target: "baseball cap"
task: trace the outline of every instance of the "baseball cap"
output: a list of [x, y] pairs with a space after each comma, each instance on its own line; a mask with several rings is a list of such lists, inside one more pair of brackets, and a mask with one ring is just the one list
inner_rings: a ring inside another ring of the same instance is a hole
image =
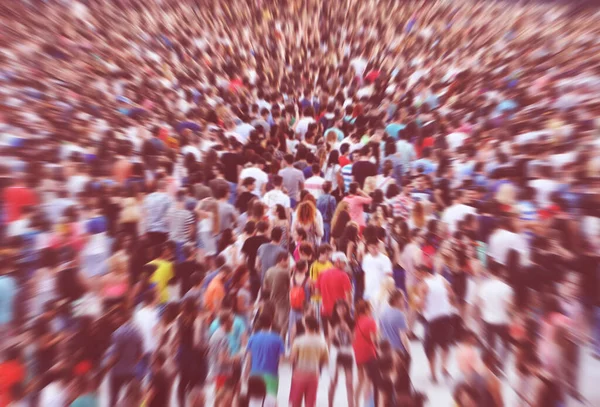
[[336, 252], [332, 254], [331, 259], [333, 263], [340, 261], [346, 263], [348, 262], [346, 255], [342, 252]]

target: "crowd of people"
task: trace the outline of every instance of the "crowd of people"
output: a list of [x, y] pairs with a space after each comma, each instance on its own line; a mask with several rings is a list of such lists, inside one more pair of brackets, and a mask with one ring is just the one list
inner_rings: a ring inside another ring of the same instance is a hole
[[[422, 348], [429, 362], [430, 384], [450, 387], [456, 407], [506, 405], [503, 383], [513, 368], [519, 380], [510, 384], [524, 406], [559, 407], [571, 400], [581, 400], [580, 360], [600, 354], [600, 14], [592, 9], [534, 2], [346, 0], [339, 1], [33, 0], [0, 4], [0, 190], [0, 407], [201, 406], [316, 405], [319, 386], [327, 386], [328, 406], [419, 406], [427, 402], [427, 389], [414, 389], [412, 355]], [[292, 369], [289, 396], [278, 387], [283, 364]], [[456, 358], [461, 376], [450, 378], [448, 358]], [[325, 369], [332, 382], [322, 383]]]

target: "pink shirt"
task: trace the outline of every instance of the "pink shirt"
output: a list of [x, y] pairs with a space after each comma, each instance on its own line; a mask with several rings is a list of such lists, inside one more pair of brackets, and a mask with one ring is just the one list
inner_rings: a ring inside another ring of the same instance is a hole
[[349, 204], [349, 214], [352, 221], [357, 223], [360, 226], [365, 226], [366, 224], [364, 214], [363, 206], [371, 203], [372, 198], [368, 197], [364, 197], [357, 195], [352, 195], [344, 198], [343, 200]]

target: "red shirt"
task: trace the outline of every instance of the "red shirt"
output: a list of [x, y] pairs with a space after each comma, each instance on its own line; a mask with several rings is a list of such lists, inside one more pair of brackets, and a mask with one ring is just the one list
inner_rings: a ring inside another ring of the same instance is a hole
[[32, 189], [21, 186], [12, 186], [4, 189], [3, 199], [5, 203], [7, 222], [12, 222], [20, 218], [22, 207], [37, 205], [38, 201], [36, 194]]
[[6, 406], [12, 402], [10, 392], [13, 386], [24, 381], [25, 377], [25, 369], [22, 364], [14, 360], [10, 360], [0, 364], [0, 407]]
[[344, 156], [340, 156], [338, 160], [340, 166], [342, 167], [347, 165], [351, 163], [350, 159], [348, 157]]
[[332, 268], [319, 274], [316, 284], [316, 288], [320, 291], [322, 298], [322, 303], [321, 314], [327, 316], [331, 316], [336, 302], [341, 299], [344, 300], [347, 298], [347, 294], [350, 293], [352, 288], [350, 280], [346, 272], [336, 268]]
[[363, 364], [375, 358], [377, 354], [376, 351], [376, 346], [372, 339], [373, 335], [377, 332], [377, 328], [375, 320], [370, 316], [361, 316], [356, 322], [354, 334], [353, 348], [355, 355], [356, 364]]

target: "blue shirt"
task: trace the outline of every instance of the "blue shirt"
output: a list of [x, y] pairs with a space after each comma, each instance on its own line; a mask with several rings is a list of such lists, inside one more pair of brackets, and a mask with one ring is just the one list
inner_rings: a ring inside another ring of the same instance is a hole
[[119, 328], [113, 333], [111, 342], [113, 346], [110, 353], [117, 355], [117, 361], [113, 369], [113, 374], [118, 376], [133, 375], [136, 373], [136, 368], [139, 358], [139, 356], [143, 354], [143, 344], [141, 335], [138, 329], [130, 321]]
[[394, 350], [406, 351], [401, 339], [401, 332], [406, 332], [407, 326], [404, 314], [401, 310], [390, 306], [386, 306], [381, 313], [379, 320], [379, 323], [382, 336], [388, 341]]
[[406, 127], [404, 124], [398, 123], [390, 123], [390, 124], [386, 126], [385, 131], [389, 136], [394, 138], [396, 140], [400, 139], [399, 138], [399, 134], [398, 133]]
[[418, 170], [420, 167], [423, 168], [423, 174], [430, 174], [436, 171], [437, 169], [437, 165], [430, 160], [426, 158], [422, 158], [413, 162], [412, 166], [414, 170]]
[[[234, 316], [233, 320], [232, 329], [228, 335], [228, 339], [230, 354], [233, 355], [237, 354], [241, 349], [241, 339], [246, 330], [246, 325], [242, 317], [238, 316]], [[212, 336], [217, 330], [220, 326], [220, 322], [218, 318], [211, 323], [209, 330], [209, 336]]]
[[279, 375], [278, 374], [279, 357], [284, 353], [284, 344], [280, 336], [276, 333], [265, 331], [259, 331], [250, 337], [247, 346], [247, 350], [251, 355], [251, 374], [269, 374], [275, 376]]
[[17, 294], [18, 288], [15, 279], [12, 277], [6, 275], [4, 276], [0, 276], [0, 325], [6, 324], [12, 322], [14, 314], [14, 300]]

